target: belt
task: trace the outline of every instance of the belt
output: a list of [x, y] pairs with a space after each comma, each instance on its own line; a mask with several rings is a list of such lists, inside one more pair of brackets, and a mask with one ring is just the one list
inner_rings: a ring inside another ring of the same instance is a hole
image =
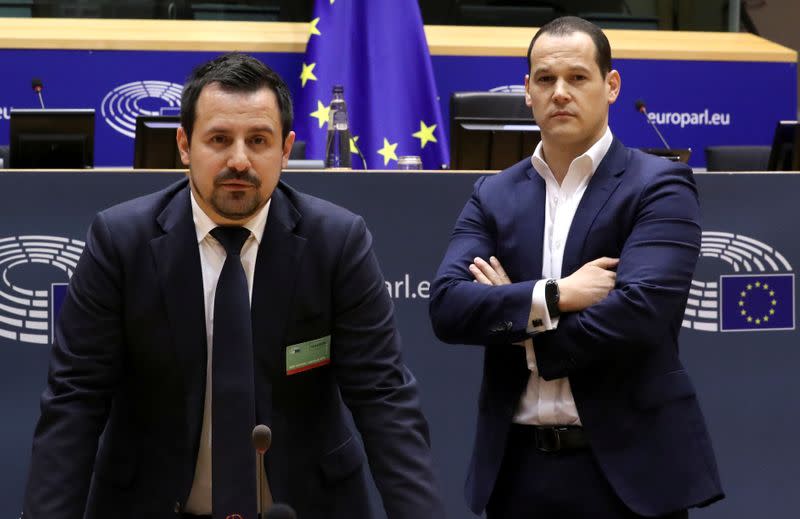
[[578, 426], [542, 426], [518, 424], [512, 424], [512, 431], [516, 431], [517, 436], [533, 441], [537, 449], [543, 452], [552, 453], [569, 450], [584, 449], [589, 447], [589, 442], [588, 435], [582, 427]]

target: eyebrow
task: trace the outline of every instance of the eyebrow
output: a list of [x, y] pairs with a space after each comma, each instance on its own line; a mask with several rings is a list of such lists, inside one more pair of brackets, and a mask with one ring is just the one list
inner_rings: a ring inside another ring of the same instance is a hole
[[275, 133], [275, 129], [271, 126], [267, 125], [260, 125], [249, 129], [247, 133], [271, 133], [269, 134]]
[[[276, 133], [275, 129], [269, 125], [260, 125], [250, 128], [248, 128], [247, 133], [267, 133], [272, 134]], [[230, 133], [230, 129], [225, 126], [212, 126], [205, 131], [204, 134], [226, 133]]]
[[[583, 65], [579, 65], [567, 65], [566, 67], [568, 71], [573, 72], [578, 71], [586, 73], [590, 73], [591, 69]], [[540, 73], [552, 73], [552, 67], [548, 65], [544, 65], [539, 67], [534, 67], [533, 75]]]

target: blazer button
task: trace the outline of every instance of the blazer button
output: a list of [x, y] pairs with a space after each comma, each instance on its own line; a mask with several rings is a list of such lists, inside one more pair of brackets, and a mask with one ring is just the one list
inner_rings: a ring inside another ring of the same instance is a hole
[[181, 513], [181, 505], [179, 501], [176, 501], [174, 507], [174, 512], [176, 515]]

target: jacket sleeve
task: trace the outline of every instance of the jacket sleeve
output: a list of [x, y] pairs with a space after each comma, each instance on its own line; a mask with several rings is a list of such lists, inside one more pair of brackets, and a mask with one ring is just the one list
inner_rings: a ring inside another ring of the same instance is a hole
[[24, 505], [24, 517], [34, 519], [81, 519], [84, 514], [99, 438], [107, 420], [114, 390], [121, 370], [121, 351], [122, 337], [120, 291], [121, 277], [109, 230], [101, 214], [96, 217], [90, 229], [84, 251], [71, 278], [68, 292], [59, 315], [49, 369], [47, 386], [41, 398], [41, 414], [35, 429], [30, 469]]
[[497, 233], [495, 223], [483, 208], [481, 188], [486, 177], [482, 177], [476, 183], [471, 197], [466, 204], [455, 225], [446, 253], [433, 282], [429, 312], [434, 331], [439, 339], [448, 343], [483, 345], [502, 344], [519, 341], [526, 338], [535, 280], [517, 282], [502, 286], [489, 286], [476, 283], [468, 268], [476, 257], [486, 259], [496, 254]]
[[421, 411], [416, 379], [403, 362], [400, 341], [393, 315], [393, 306], [372, 247], [372, 238], [361, 218], [356, 218], [347, 233], [334, 279], [334, 322], [332, 336], [335, 374], [343, 400], [350, 410], [365, 446], [372, 474], [379, 490], [389, 519], [437, 519], [445, 516], [433, 472], [428, 425]]
[[698, 197], [691, 170], [682, 165], [669, 165], [668, 169], [653, 176], [653, 180], [643, 188], [636, 209], [631, 231], [622, 248], [615, 287], [604, 300], [580, 312], [563, 314], [556, 330], [537, 335], [534, 345], [537, 361], [542, 377], [548, 380], [566, 376], [574, 370], [586, 369], [599, 360], [639, 354], [665, 343], [674, 344], [675, 325], [682, 317], [692, 277], [699, 253], [701, 240], [700, 215]]

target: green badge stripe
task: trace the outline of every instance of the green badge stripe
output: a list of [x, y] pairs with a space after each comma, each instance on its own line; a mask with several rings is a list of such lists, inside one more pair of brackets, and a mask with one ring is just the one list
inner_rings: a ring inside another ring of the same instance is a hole
[[330, 363], [330, 349], [331, 335], [327, 336], [296, 344], [286, 347], [286, 373], [289, 375], [312, 369], [316, 367]]

